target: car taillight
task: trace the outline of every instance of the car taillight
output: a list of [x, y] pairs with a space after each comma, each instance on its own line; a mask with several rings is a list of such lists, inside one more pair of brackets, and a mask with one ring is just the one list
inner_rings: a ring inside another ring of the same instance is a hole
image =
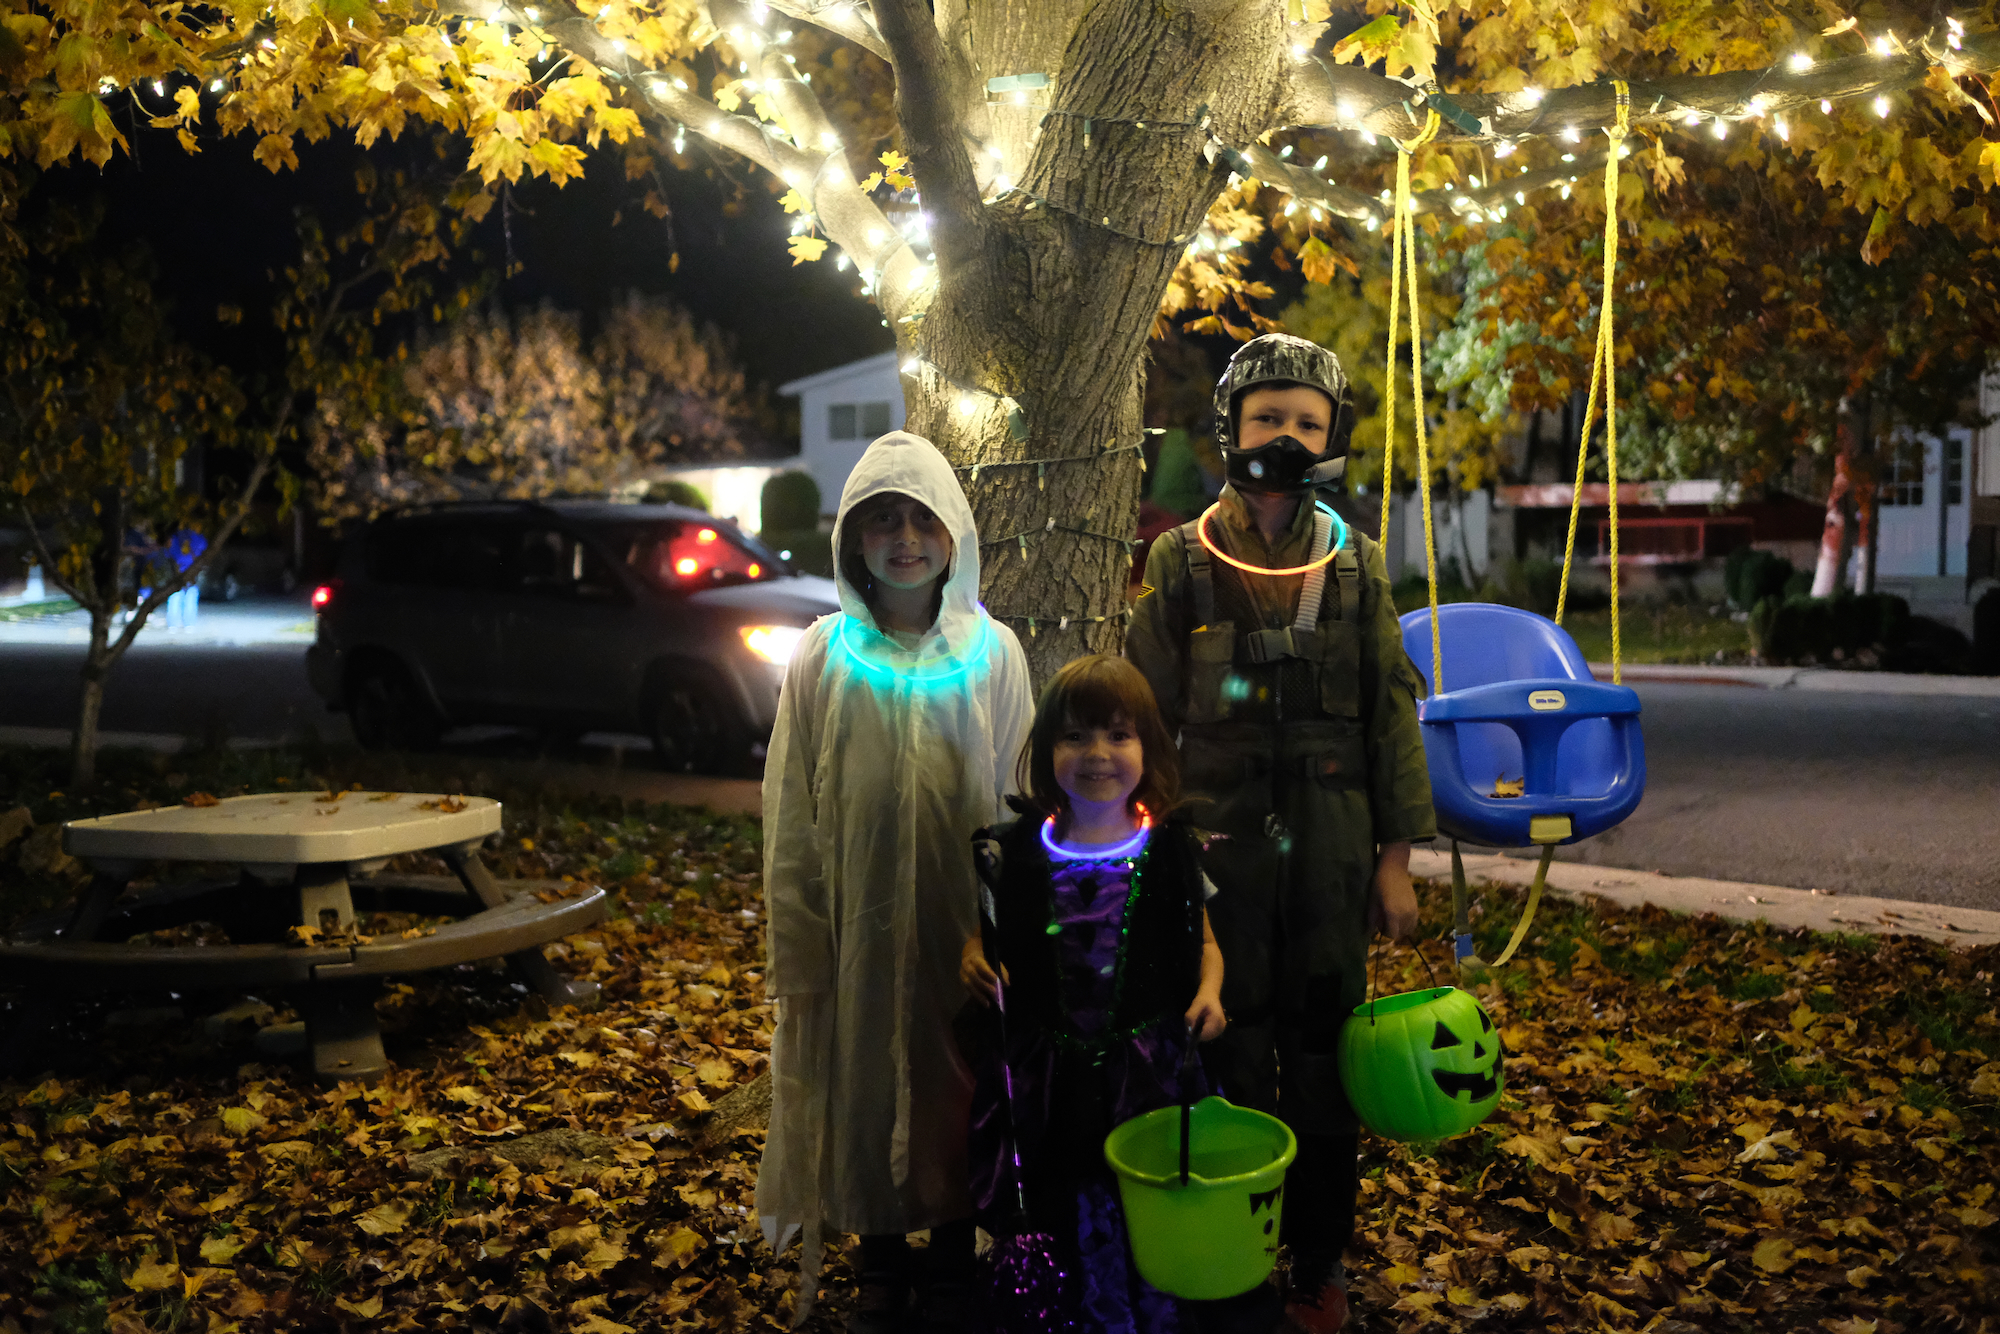
[[677, 561], [675, 567], [676, 573], [682, 576], [692, 576], [699, 572], [699, 561], [691, 557], [683, 557]]
[[315, 611], [323, 610], [330, 604], [338, 587], [337, 581], [319, 585], [315, 588], [311, 596], [311, 604]]

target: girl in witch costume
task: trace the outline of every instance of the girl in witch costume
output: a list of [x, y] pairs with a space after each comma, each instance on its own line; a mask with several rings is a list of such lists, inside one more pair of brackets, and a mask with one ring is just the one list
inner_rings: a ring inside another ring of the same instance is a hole
[[873, 441], [846, 481], [833, 536], [842, 613], [820, 619], [801, 638], [787, 667], [763, 781], [768, 953], [767, 991], [777, 1002], [770, 1127], [757, 1184], [757, 1211], [775, 1249], [804, 1233], [799, 1319], [811, 1310], [826, 1229], [861, 1234], [853, 1334], [898, 1334], [910, 1327], [914, 1273], [907, 1233], [930, 1229], [927, 1274], [913, 1312], [925, 1330], [959, 1330], [975, 1242], [964, 1140], [973, 1081], [952, 1034], [962, 944], [978, 922], [978, 883], [964, 852], [966, 837], [1001, 813], [1032, 711], [1028, 667], [1014, 634], [979, 607], [978, 538], [964, 493], [945, 458], [928, 441], [899, 431]]
[[1017, 1163], [1032, 1228], [1053, 1238], [1070, 1275], [1068, 1317], [1081, 1329], [1119, 1334], [1168, 1334], [1186, 1327], [1179, 1302], [1144, 1283], [1132, 1268], [1115, 1183], [1102, 1155], [1105, 1136], [1125, 1119], [1207, 1093], [1198, 1064], [1185, 1061], [1190, 1043], [1222, 1033], [1222, 957], [1207, 926], [1205, 882], [1188, 825], [1165, 818], [1178, 801], [1173, 744], [1141, 673], [1121, 659], [1094, 655], [1067, 664], [1045, 687], [1019, 768], [1023, 818], [974, 835], [975, 857], [984, 890], [981, 930], [965, 942], [960, 977], [980, 1008], [969, 1010], [965, 1037], [977, 1078], [969, 1149], [974, 1203], [998, 1232], [1017, 1206]]

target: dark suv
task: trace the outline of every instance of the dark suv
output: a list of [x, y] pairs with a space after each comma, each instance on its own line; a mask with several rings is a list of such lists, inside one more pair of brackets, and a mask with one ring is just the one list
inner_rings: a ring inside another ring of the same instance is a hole
[[446, 727], [475, 723], [522, 724], [562, 738], [595, 729], [649, 734], [662, 764], [671, 769], [721, 773], [736, 767], [771, 730], [786, 662], [807, 625], [840, 607], [833, 581], [795, 573], [780, 557], [727, 522], [686, 507], [586, 501], [455, 504], [402, 512], [373, 521], [344, 544], [335, 578], [314, 591], [318, 639], [307, 654], [310, 683], [333, 709], [347, 709], [357, 740], [365, 747], [428, 747]]

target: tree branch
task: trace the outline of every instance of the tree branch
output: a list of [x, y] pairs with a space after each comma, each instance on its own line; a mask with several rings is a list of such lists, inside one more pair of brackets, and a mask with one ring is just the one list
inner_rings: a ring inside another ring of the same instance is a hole
[[898, 115], [915, 176], [935, 219], [933, 231], [941, 271], [976, 260], [983, 251], [985, 212], [971, 158], [965, 148], [962, 121], [950, 84], [949, 61], [929, 6], [924, 0], [878, 0], [876, 19], [890, 48], [895, 69]]
[[[1961, 49], [1951, 48], [1946, 31], [1938, 27], [1900, 51], [1887, 55], [1867, 54], [1816, 63], [1800, 70], [1788, 63], [1763, 69], [1630, 81], [1631, 122], [1635, 127], [1684, 119], [1690, 112], [1731, 120], [1908, 89], [1924, 83], [1931, 68], [1941, 66], [1953, 74], [2000, 71], [2000, 33], [1963, 36]], [[1291, 96], [1276, 127], [1364, 130], [1395, 139], [1411, 139], [1421, 128], [1425, 112], [1418, 91], [1399, 80], [1309, 54], [1296, 64]], [[1481, 122], [1481, 133], [1470, 133], [1446, 122], [1435, 141], [1441, 144], [1527, 139], [1559, 134], [1573, 126], [1585, 134], [1616, 122], [1615, 92], [1609, 78], [1590, 84], [1551, 90], [1537, 99], [1525, 92], [1449, 94], [1451, 101]]]
[[[700, 137], [776, 175], [809, 201], [828, 236], [854, 259], [893, 324], [922, 289], [913, 279], [923, 268], [906, 241], [856, 180], [842, 150], [829, 144], [834, 131], [815, 96], [781, 52], [761, 34], [746, 29], [741, 40], [759, 50], [759, 78], [800, 143], [787, 143], [774, 129], [747, 115], [728, 113], [615, 48], [590, 19], [578, 15], [533, 25], [537, 35], [593, 63], [610, 82], [624, 85], [654, 117], [674, 121]], [[494, 21], [527, 22], [517, 7], [504, 0], [441, 0], [440, 12]], [[782, 11], [810, 10], [831, 20], [837, 5], [829, 2], [812, 6], [793, 0]]]
[[885, 61], [891, 60], [890, 50], [875, 25], [859, 5], [848, 0], [766, 0], [771, 9], [833, 33], [857, 44]]
[[[1393, 201], [1328, 181], [1286, 160], [1262, 144], [1253, 144], [1246, 150], [1222, 149], [1237, 174], [1273, 185], [1300, 202], [1337, 216], [1363, 221], [1386, 222], [1393, 212]], [[1513, 195], [1566, 181], [1574, 182], [1602, 168], [1606, 149], [1602, 148], [1576, 155], [1568, 162], [1495, 180], [1478, 188], [1457, 188], [1412, 192], [1413, 213], [1478, 212], [1505, 205]]]

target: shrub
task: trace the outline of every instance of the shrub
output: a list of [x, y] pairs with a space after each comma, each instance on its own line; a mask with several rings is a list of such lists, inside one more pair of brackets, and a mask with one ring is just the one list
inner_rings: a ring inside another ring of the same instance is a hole
[[2000, 587], [1996, 587], [1983, 594], [1975, 605], [1973, 614], [1972, 671], [1984, 675], [2000, 675]]
[[817, 528], [820, 515], [821, 495], [816, 482], [810, 473], [795, 470], [778, 473], [765, 481], [760, 498], [760, 531], [795, 531]]
[[1907, 635], [1904, 642], [1896, 647], [1884, 661], [1889, 670], [1914, 673], [1961, 674], [1973, 671], [1974, 654], [1973, 645], [1964, 634], [1953, 627], [1926, 617], [1909, 617]]
[[701, 510], [705, 512], [709, 510], [709, 501], [707, 496], [692, 484], [680, 479], [668, 479], [649, 482], [643, 498], [646, 504], [676, 504]]
[[1797, 572], [1789, 560], [1774, 553], [1746, 547], [1731, 553], [1725, 563], [1725, 591], [1730, 602], [1740, 609], [1751, 610], [1767, 597], [1783, 597], [1789, 583]]
[[1867, 648], [1893, 655], [1909, 636], [1912, 622], [1907, 601], [1890, 594], [1855, 595], [1843, 592], [1833, 598], [1821, 599], [1808, 596], [1764, 597], [1751, 611], [1752, 640], [1762, 660], [1775, 664], [1806, 664], [1833, 661], [1837, 649], [1846, 658]]
[[1810, 570], [1797, 570], [1786, 579], [1782, 592], [1783, 597], [1802, 597], [1811, 595], [1814, 579], [1814, 572]]
[[825, 577], [833, 577], [833, 562], [830, 535], [813, 526], [793, 529], [774, 529], [767, 526], [758, 536], [766, 546], [780, 553], [789, 552], [788, 562], [800, 571]]

